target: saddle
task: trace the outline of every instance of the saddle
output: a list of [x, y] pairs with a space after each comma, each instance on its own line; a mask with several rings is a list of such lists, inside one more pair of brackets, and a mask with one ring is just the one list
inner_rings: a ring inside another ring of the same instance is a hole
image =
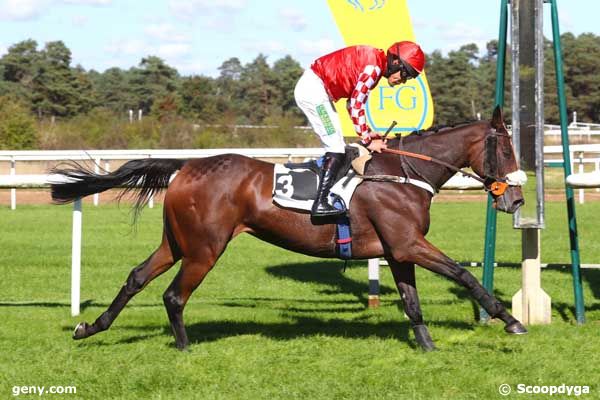
[[[323, 161], [323, 157], [318, 159], [300, 163], [275, 164], [274, 171], [273, 194], [273, 201], [281, 207], [306, 211], [310, 211], [317, 194], [319, 179], [319, 174]], [[362, 181], [360, 177], [364, 172], [367, 163], [372, 157], [366, 148], [357, 144], [353, 144], [345, 148], [345, 161], [336, 178], [336, 182], [330, 191], [330, 201], [333, 206], [344, 211], [348, 211], [352, 196], [356, 188]], [[331, 218], [329, 222], [337, 224], [337, 238], [336, 238], [338, 257], [344, 259], [351, 259], [351, 239], [350, 221], [348, 215], [345, 213], [339, 217]]]

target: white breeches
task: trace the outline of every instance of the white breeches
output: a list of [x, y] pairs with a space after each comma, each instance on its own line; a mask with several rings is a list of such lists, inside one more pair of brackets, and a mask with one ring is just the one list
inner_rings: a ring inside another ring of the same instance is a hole
[[345, 146], [339, 117], [332, 104], [321, 80], [310, 68], [307, 68], [295, 86], [294, 95], [297, 104], [307, 117], [313, 129], [319, 137], [326, 152], [345, 153]]

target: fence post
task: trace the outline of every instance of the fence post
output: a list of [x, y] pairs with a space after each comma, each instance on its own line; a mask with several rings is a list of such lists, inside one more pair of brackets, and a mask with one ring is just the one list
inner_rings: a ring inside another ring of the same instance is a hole
[[379, 258], [368, 259], [368, 275], [369, 285], [368, 304], [369, 308], [374, 308], [379, 307], [380, 303], [379, 290]]
[[[148, 202], [148, 206], [151, 210], [154, 206], [154, 195], [153, 195], [151, 196], [150, 197]], [[148, 158], [152, 158], [152, 155], [148, 155]]]
[[[94, 170], [96, 174], [99, 174], [100, 170], [100, 164], [101, 160], [98, 158], [96, 158], [94, 164], [95, 162]], [[93, 204], [94, 206], [98, 206], [99, 202], [99, 194], [97, 193], [93, 195]]]
[[[580, 152], [579, 155], [579, 160], [578, 173], [582, 174], [583, 172], [584, 174], [583, 154], [583, 152]], [[579, 204], [584, 204], [585, 199], [584, 198], [584, 190], [585, 189], [581, 188], [579, 190]]]
[[[11, 192], [11, 210], [15, 210], [16, 208], [16, 189], [12, 187]], [[11, 160], [10, 175], [15, 177], [16, 173], [16, 162], [14, 158], [12, 158]]]
[[82, 215], [82, 202], [80, 197], [74, 202], [72, 235], [72, 260], [71, 283], [71, 316], [77, 316], [80, 312], [80, 289], [81, 261]]

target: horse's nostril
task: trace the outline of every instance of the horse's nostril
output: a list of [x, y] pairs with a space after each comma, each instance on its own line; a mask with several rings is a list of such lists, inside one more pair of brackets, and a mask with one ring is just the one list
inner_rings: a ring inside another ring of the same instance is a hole
[[515, 200], [512, 205], [511, 210], [512, 212], [516, 212], [525, 202], [524, 199], [520, 198], [522, 199]]

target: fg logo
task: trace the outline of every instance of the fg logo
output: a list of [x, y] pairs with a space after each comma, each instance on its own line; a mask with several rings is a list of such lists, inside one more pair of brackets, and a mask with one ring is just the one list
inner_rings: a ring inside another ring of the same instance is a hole
[[390, 120], [398, 120], [401, 125], [393, 130], [397, 132], [423, 129], [428, 112], [430, 108], [428, 94], [426, 86], [421, 75], [415, 80], [410, 80], [406, 84], [392, 87], [382, 80], [376, 88], [372, 90], [367, 102], [367, 118], [370, 125], [374, 129], [378, 131], [386, 131]]
[[[385, 4], [385, 0], [369, 0], [373, 3], [372, 4], [368, 9], [369, 11], [382, 8]], [[361, 0], [347, 0], [347, 2], [353, 6], [356, 10], [360, 10], [362, 12], [366, 11], [361, 2]], [[367, 3], [367, 0], [362, 2]]]

